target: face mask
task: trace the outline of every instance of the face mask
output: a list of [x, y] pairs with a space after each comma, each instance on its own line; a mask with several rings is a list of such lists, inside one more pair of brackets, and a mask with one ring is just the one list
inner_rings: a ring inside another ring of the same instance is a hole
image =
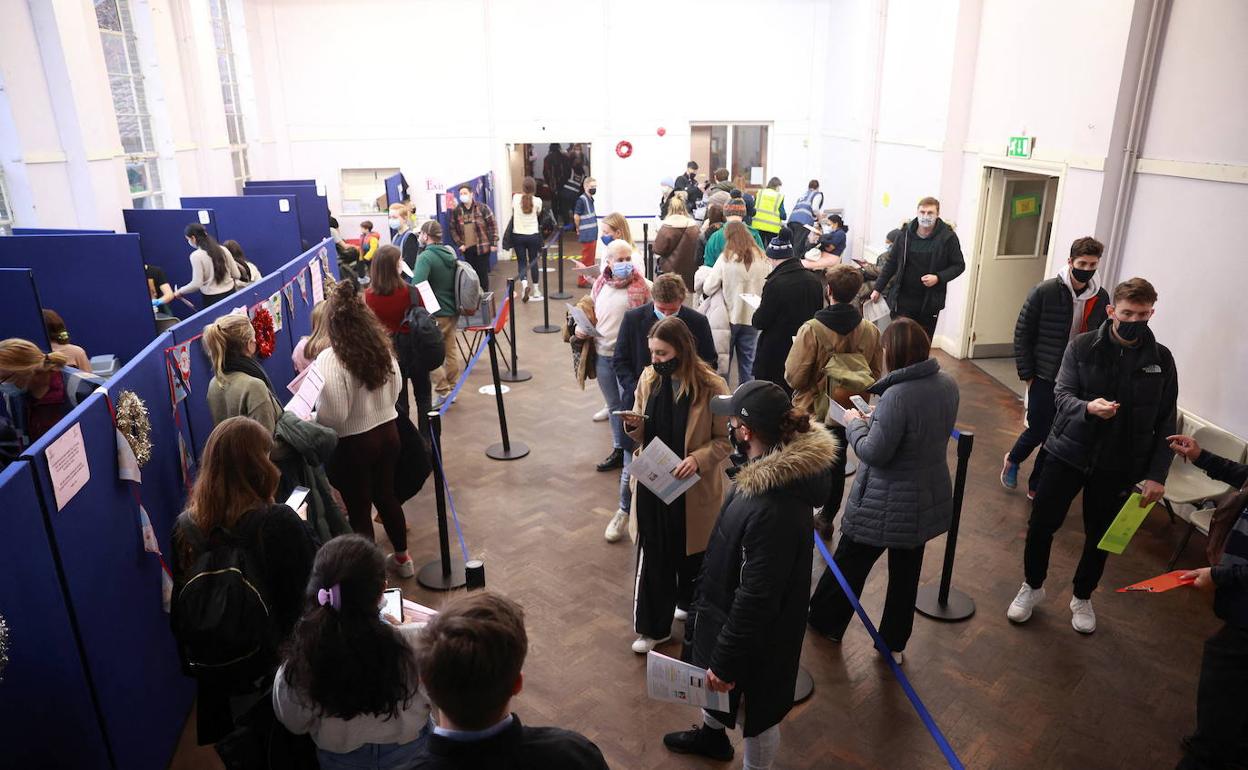
[[612, 273], [615, 279], [624, 279], [629, 278], [633, 274], [634, 268], [631, 262], [617, 262], [612, 265]]
[[740, 438], [734, 425], [729, 422], [728, 431], [728, 435], [730, 442], [733, 446], [738, 454], [748, 457], [749, 449], [749, 442]]
[[672, 358], [667, 361], [661, 362], [656, 362], [652, 364], [654, 371], [662, 377], [669, 377], [676, 373], [679, 366], [679, 358]]
[[927, 228], [933, 227], [936, 220], [935, 216], [918, 215], [918, 223], [920, 227]]
[[1079, 282], [1084, 284], [1088, 283], [1095, 273], [1095, 269], [1087, 270], [1075, 268], [1072, 267], [1070, 273], [1073, 278]]
[[591, 188], [587, 188], [587, 193], [591, 196], [592, 196], [596, 195], [597, 189], [596, 187], [589, 187]]
[[467, 205], [471, 203], [472, 199], [471, 195], [460, 195], [459, 199], [462, 204]]
[[665, 196], [672, 192], [673, 188], [665, 186], [660, 186], [661, 195]]
[[607, 235], [603, 235], [601, 238], [602, 244], [606, 245], [610, 244], [614, 239], [613, 236]]
[[654, 308], [654, 314], [658, 320], [662, 320], [670, 316], [664, 313], [656, 306]]
[[1124, 341], [1131, 342], [1139, 339], [1148, 323], [1147, 319], [1138, 321], [1117, 321], [1116, 330], [1119, 337]]
[[388, 217], [388, 224], [391, 229], [398, 229], [402, 223], [400, 218], [396, 217]]

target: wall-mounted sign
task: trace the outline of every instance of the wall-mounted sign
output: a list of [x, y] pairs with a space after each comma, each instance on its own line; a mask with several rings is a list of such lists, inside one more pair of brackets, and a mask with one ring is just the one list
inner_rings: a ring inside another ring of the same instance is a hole
[[1010, 209], [1011, 215], [1011, 219], [1018, 219], [1039, 216], [1040, 212], [1040, 200], [1038, 195], [1033, 194], [1029, 195], [1018, 196], [1011, 199]]
[[1027, 158], [1031, 158], [1035, 137], [1013, 136], [1010, 137], [1007, 149], [1007, 157]]

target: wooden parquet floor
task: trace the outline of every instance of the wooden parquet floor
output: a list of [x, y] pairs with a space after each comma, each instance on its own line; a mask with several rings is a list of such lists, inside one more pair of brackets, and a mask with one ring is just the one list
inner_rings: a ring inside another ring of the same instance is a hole
[[[1123, 556], [1111, 558], [1096, 602], [1099, 630], [1087, 638], [1072, 631], [1067, 603], [1082, 536], [1079, 504], [1054, 543], [1048, 598], [1025, 627], [1012, 627], [1004, 613], [1022, 579], [1022, 552], [1029, 506], [1023, 493], [1004, 490], [998, 480], [1001, 460], [1021, 426], [1021, 405], [1012, 393], [974, 366], [940, 354], [940, 361], [962, 386], [959, 426], [977, 433], [964, 507], [954, 585], [974, 598], [979, 612], [968, 621], [947, 625], [918, 616], [906, 656], [906, 673], [967, 768], [1166, 768], [1178, 761], [1178, 739], [1194, 726], [1194, 700], [1202, 641], [1218, 627], [1206, 595], [1180, 590], [1157, 596], [1113, 593], [1112, 589], [1161, 573], [1182, 529], [1155, 512]], [[488, 459], [483, 450], [500, 439], [494, 398], [476, 391], [490, 380], [488, 354], [483, 356], [443, 423], [447, 473], [471, 557], [485, 560], [488, 588], [507, 594], [525, 607], [530, 644], [524, 691], [512, 704], [527, 724], [574, 728], [597, 742], [613, 768], [741, 767], [739, 732], [737, 760], [728, 764], [670, 754], [661, 745], [662, 734], [700, 721], [697, 710], [646, 699], [644, 658], [630, 652], [633, 551], [627, 541], [608, 545], [601, 536], [613, 510], [618, 477], [592, 468], [610, 449], [610, 428], [589, 418], [603, 404], [594, 382], [583, 392], [572, 377], [568, 348], [557, 334], [535, 334], [530, 329], [541, 322], [541, 303], [517, 305], [520, 364], [534, 379], [512, 385], [504, 399], [512, 438], [532, 448], [529, 457], [507, 463]], [[855, 620], [841, 645], [808, 635], [802, 661], [815, 678], [816, 693], [784, 722], [777, 768], [939, 768], [947, 765], [861, 625]], [[438, 556], [432, 484], [406, 506], [413, 555], [421, 564]], [[863, 606], [878, 621], [887, 578], [881, 563], [865, 586]], [[937, 581], [945, 545], [940, 537], [927, 550], [923, 582]], [[405, 596], [437, 608], [447, 597], [403, 580]], [[1196, 566], [1205, 543], [1197, 536], [1179, 566]], [[496, 289], [502, 272], [513, 275], [514, 263], [504, 263], [495, 273]], [[551, 301], [551, 319], [561, 320], [563, 303]], [[823, 564], [816, 552], [812, 587]], [[660, 651], [678, 655], [678, 644], [668, 643]]]

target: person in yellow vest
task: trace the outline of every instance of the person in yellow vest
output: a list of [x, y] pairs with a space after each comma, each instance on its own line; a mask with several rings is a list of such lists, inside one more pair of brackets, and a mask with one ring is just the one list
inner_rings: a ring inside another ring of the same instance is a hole
[[784, 198], [780, 191], [781, 181], [778, 177], [772, 177], [769, 181], [767, 187], [759, 191], [756, 197], [755, 206], [756, 210], [753, 218], [752, 227], [759, 232], [765, 243], [776, 236], [782, 228], [787, 217], [784, 205]]

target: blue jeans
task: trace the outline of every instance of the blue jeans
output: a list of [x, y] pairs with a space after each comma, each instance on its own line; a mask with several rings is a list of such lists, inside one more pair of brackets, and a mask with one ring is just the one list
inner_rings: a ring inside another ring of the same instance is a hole
[[738, 385], [752, 381], [752, 367], [754, 362], [759, 331], [750, 325], [732, 323], [730, 327], [731, 333], [730, 354], [735, 357], [738, 369], [739, 379]]
[[414, 741], [404, 744], [366, 744], [353, 751], [345, 753], [336, 753], [318, 749], [319, 764], [322, 770], [401, 770], [411, 767], [428, 738], [430, 730], [427, 726]]
[[[623, 393], [613, 367], [613, 357], [600, 355], [597, 359], [596, 370], [596, 379], [609, 411], [614, 412], [624, 409]], [[632, 441], [624, 431], [622, 418], [612, 413], [609, 418], [613, 439], [613, 447], [624, 451], [624, 467], [621, 473], [620, 481], [619, 508], [627, 512], [631, 506], [631, 492], [628, 482], [627, 470], [631, 462]]]

